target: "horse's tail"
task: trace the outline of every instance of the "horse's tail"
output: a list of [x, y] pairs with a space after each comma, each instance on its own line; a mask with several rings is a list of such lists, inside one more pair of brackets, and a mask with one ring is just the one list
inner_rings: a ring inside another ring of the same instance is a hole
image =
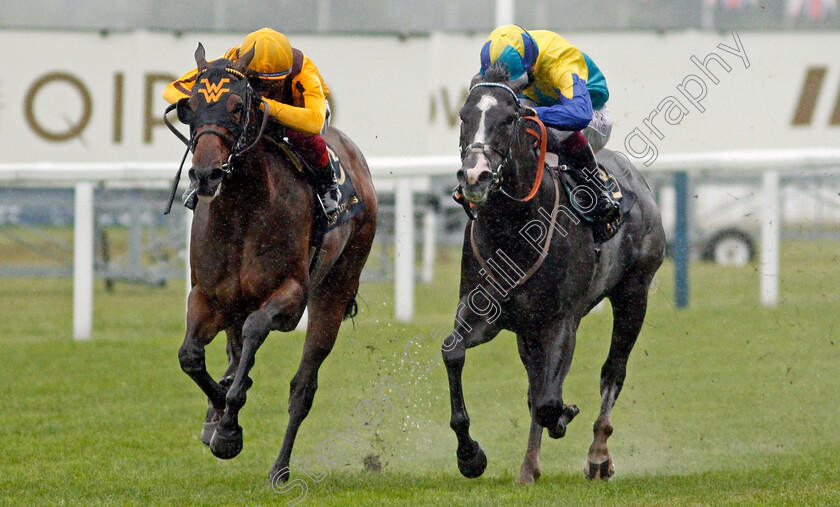
[[353, 295], [348, 302], [344, 312], [343, 321], [349, 318], [352, 319], [357, 315], [358, 311], [358, 305], [356, 299], [358, 295], [358, 285]]

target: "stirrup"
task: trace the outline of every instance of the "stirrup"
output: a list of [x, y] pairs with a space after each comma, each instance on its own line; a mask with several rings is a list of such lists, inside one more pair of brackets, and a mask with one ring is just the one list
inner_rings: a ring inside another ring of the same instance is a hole
[[[337, 185], [329, 187], [322, 193], [316, 193], [322, 210], [327, 217], [337, 212], [340, 206], [341, 192]], [[336, 198], [332, 198], [334, 194]]]

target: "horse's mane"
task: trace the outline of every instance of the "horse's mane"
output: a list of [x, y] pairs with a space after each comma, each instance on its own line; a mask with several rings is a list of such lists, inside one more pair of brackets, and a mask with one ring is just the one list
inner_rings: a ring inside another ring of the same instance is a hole
[[506, 65], [500, 62], [498, 62], [493, 64], [485, 70], [482, 82], [508, 83], [510, 75]]

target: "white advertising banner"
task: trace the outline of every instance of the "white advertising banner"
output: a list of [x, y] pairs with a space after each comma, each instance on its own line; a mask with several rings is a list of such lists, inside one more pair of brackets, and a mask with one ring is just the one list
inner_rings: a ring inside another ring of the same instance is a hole
[[[608, 104], [616, 123], [609, 147], [625, 152], [640, 165], [653, 165], [659, 154], [743, 149], [836, 147], [840, 138], [840, 65], [834, 55], [840, 54], [840, 33], [708, 33], [682, 32], [663, 34], [641, 33], [572, 33], [563, 35], [591, 56], [605, 74], [611, 95]], [[0, 44], [10, 50], [5, 72], [0, 75], [0, 145], [4, 162], [178, 162], [183, 147], [161, 122], [166, 104], [160, 95], [167, 82], [194, 67], [193, 53], [199, 41], [203, 43], [210, 59], [242, 40], [244, 33], [180, 34], [151, 32], [95, 33], [35, 31], [0, 31]], [[426, 37], [289, 35], [293, 45], [303, 50], [318, 66], [332, 91], [334, 124], [349, 134], [369, 157], [392, 156], [455, 155], [458, 142], [458, 112], [470, 79], [478, 69], [478, 53], [486, 35], [436, 34]]]

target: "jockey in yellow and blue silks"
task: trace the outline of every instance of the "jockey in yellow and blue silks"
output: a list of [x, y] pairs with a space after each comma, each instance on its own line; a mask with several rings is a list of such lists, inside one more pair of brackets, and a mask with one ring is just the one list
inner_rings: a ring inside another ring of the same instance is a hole
[[590, 58], [558, 34], [545, 30], [528, 31], [516, 25], [506, 25], [492, 31], [480, 52], [481, 74], [493, 64], [506, 65], [511, 82], [527, 74], [528, 85], [521, 93], [522, 104], [532, 107], [550, 132], [548, 143], [549, 149], [560, 156], [576, 181], [593, 189], [599, 200], [593, 204], [592, 217], [597, 220], [605, 221], [616, 216], [618, 207], [610, 192], [605, 190], [599, 178], [594, 153], [604, 147], [609, 138], [613, 122], [606, 106], [609, 93], [603, 74]]

